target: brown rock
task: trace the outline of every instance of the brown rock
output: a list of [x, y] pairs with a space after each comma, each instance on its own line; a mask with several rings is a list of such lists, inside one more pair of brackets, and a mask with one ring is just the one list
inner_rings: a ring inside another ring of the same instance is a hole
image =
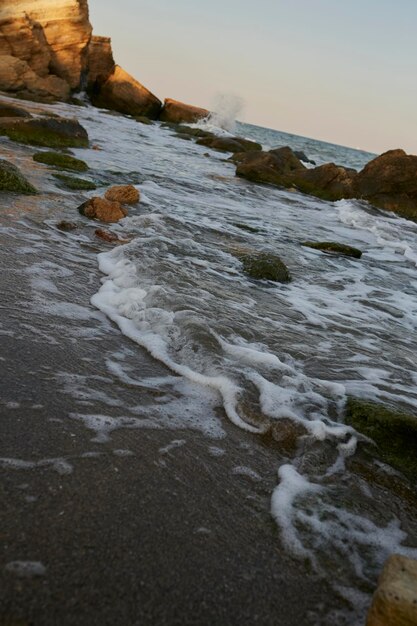
[[112, 202], [106, 199], [94, 197], [83, 203], [79, 208], [79, 212], [86, 217], [90, 219], [96, 219], [103, 222], [110, 223], [114, 223], [127, 216], [127, 211], [123, 208], [119, 202]]
[[96, 93], [100, 86], [105, 83], [115, 68], [110, 38], [108, 37], [92, 36], [88, 48], [88, 58], [87, 62], [88, 70], [88, 82], [87, 89], [91, 92]]
[[211, 114], [208, 110], [191, 105], [186, 104], [182, 102], [171, 99], [166, 99], [160, 115], [160, 120], [165, 122], [176, 123], [194, 123], [209, 116]]
[[62, 231], [67, 232], [77, 229], [77, 224], [65, 220], [61, 220], [57, 225], [57, 228]]
[[221, 151], [226, 152], [238, 153], [256, 151], [261, 151], [263, 147], [259, 144], [239, 137], [222, 137], [212, 136], [210, 137], [204, 137], [197, 140], [197, 144]]
[[121, 113], [136, 116], [144, 115], [153, 119], [158, 117], [161, 106], [161, 103], [158, 98], [120, 67], [116, 65], [113, 72], [107, 80], [101, 87], [96, 94], [92, 94], [91, 98], [94, 105], [100, 107], [115, 110]]
[[240, 157], [236, 172], [237, 176], [257, 182], [274, 184], [279, 186], [290, 187], [294, 184], [294, 175], [307, 170], [289, 147], [285, 147], [280, 149], [267, 152], [249, 152], [244, 156]]
[[376, 590], [366, 624], [370, 626], [415, 626], [417, 622], [417, 561], [400, 555], [393, 555], [386, 562]]
[[6, 102], [0, 102], [0, 118], [30, 118], [33, 116], [29, 112], [22, 108], [10, 104]]
[[355, 170], [338, 166], [333, 163], [329, 163], [312, 169], [306, 169], [295, 176], [293, 180], [294, 184], [303, 192], [326, 200], [333, 201], [339, 200], [343, 198], [353, 198], [353, 186], [357, 173]]
[[16, 58], [16, 57], [4, 55], [0, 57], [0, 90], [16, 92], [25, 92], [30, 95], [51, 97], [55, 99], [65, 100], [69, 95], [70, 89], [67, 83], [56, 76], [50, 75], [43, 77], [39, 77], [30, 67], [27, 62]]
[[112, 202], [118, 202], [122, 204], [136, 204], [140, 199], [140, 194], [138, 190], [132, 185], [121, 185], [119, 186], [114, 186], [108, 189], [105, 194], [106, 199]]
[[417, 219], [417, 156], [408, 155], [402, 150], [392, 150], [385, 153], [368, 163], [355, 179], [354, 190], [355, 197], [366, 199], [372, 204], [383, 209], [393, 211], [412, 219]]

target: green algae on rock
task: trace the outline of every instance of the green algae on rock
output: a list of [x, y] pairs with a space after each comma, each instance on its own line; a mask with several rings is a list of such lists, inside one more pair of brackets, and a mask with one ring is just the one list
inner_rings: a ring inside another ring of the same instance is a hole
[[260, 229], [243, 223], [234, 222], [236, 223], [232, 223], [233, 226], [242, 230], [255, 234], [260, 232]]
[[374, 441], [377, 447], [376, 454], [381, 460], [402, 472], [413, 482], [417, 482], [417, 415], [406, 414], [387, 406], [354, 398], [349, 398], [346, 407], [346, 422], [358, 431]]
[[237, 256], [242, 263], [244, 272], [250, 277], [259, 280], [268, 280], [276, 282], [290, 282], [291, 277], [288, 269], [282, 260], [276, 255], [269, 253], [256, 253], [254, 254], [238, 254]]
[[0, 192], [11, 192], [23, 194], [38, 194], [37, 190], [28, 182], [16, 166], [5, 160], [0, 159]]
[[318, 242], [306, 241], [301, 243], [302, 246], [320, 250], [324, 252], [336, 254], [340, 254], [345, 256], [349, 256], [355, 258], [361, 259], [362, 253], [359, 249], [345, 244], [341, 244], [336, 242]]
[[69, 119], [47, 117], [49, 118], [41, 118], [25, 120], [14, 120], [5, 124], [0, 124], [0, 134], [5, 135], [14, 141], [25, 144], [56, 148], [65, 147], [88, 147], [88, 135], [86, 130], [81, 126], [77, 120]]
[[85, 172], [89, 169], [87, 164], [83, 161], [72, 156], [60, 153], [52, 152], [40, 152], [33, 155], [34, 161], [48, 165], [54, 166], [62, 169], [80, 172]]
[[56, 173], [52, 175], [58, 180], [62, 187], [72, 190], [83, 190], [85, 191], [94, 190], [98, 187], [96, 184], [88, 180], [83, 179], [67, 175]]

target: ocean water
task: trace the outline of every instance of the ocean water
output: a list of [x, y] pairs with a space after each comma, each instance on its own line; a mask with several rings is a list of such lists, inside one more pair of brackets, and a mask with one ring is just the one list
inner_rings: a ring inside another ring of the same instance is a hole
[[[348, 395], [395, 405], [417, 416], [417, 224], [356, 201], [326, 202], [290, 191], [250, 183], [235, 177], [235, 167], [226, 160], [228, 156], [180, 139], [158, 124], [144, 127], [133, 120], [94, 109], [60, 105], [52, 108], [62, 115], [76, 115], [87, 130], [96, 149], [72, 151], [87, 162], [103, 188], [117, 175], [119, 182], [134, 182], [141, 191], [141, 205], [111, 229], [131, 242], [99, 254], [96, 260], [103, 275], [101, 287], [91, 288], [91, 303], [131, 340], [132, 350], [143, 349], [170, 369], [173, 377], [152, 380], [155, 389], [178, 388], [185, 400], [158, 407], [159, 427], [195, 428], [207, 436], [220, 458], [226, 443], [218, 448], [215, 441], [223, 438], [222, 419], [257, 436], [290, 420], [305, 432], [300, 450], [276, 465], [276, 487], [271, 496], [270, 511], [287, 549], [297, 558], [306, 559], [318, 573], [337, 572], [334, 583], [361, 619], [378, 572], [387, 555], [394, 551], [417, 556], [416, 538], [408, 537], [397, 516], [376, 504], [363, 484], [352, 497], [352, 475], [346, 470], [346, 459], [354, 454], [360, 436], [342, 421]], [[250, 125], [237, 124], [237, 133], [261, 142], [267, 148], [287, 145], [303, 151], [319, 164], [330, 161], [359, 169], [374, 155]], [[290, 270], [292, 282], [284, 285], [246, 278], [236, 254], [242, 251], [267, 251], [280, 255]], [[114, 430], [145, 425], [134, 417], [116, 419], [88, 413], [71, 415], [95, 432], [97, 442], [109, 440]], [[360, 260], [324, 254], [300, 245], [305, 240], [333, 240], [360, 248], [364, 253]], [[54, 288], [46, 265], [32, 268], [34, 286], [41, 294], [45, 311], [51, 310]], [[138, 371], [124, 369], [123, 361], [115, 357], [110, 365], [116, 376], [138, 386], [152, 384]], [[153, 412], [151, 406], [145, 424], [152, 428]], [[66, 471], [65, 459], [51, 459]], [[84, 315], [76, 306], [66, 314]], [[81, 240], [73, 237], [74, 256]]]

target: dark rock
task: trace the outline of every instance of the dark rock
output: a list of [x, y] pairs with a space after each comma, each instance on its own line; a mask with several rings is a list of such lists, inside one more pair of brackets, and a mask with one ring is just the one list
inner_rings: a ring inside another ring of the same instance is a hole
[[316, 162], [307, 157], [305, 153], [302, 151], [294, 151], [295, 156], [301, 161], [305, 162], [303, 163], [308, 163], [314, 165], [316, 165]]
[[16, 106], [14, 106], [4, 102], [0, 102], [0, 117], [9, 118], [30, 118], [32, 117], [30, 113], [24, 109]]
[[208, 147], [219, 151], [236, 153], [256, 151], [261, 151], [263, 147], [259, 144], [239, 137], [222, 137], [212, 136], [210, 137], [204, 137], [197, 140], [197, 144]]
[[324, 252], [335, 254], [340, 254], [346, 256], [357, 258], [361, 258], [362, 252], [358, 249], [347, 245], [334, 242], [317, 242], [305, 241], [300, 245], [311, 248], [320, 250]]
[[149, 117], [141, 116], [134, 116], [134, 119], [139, 123], [146, 125], [153, 125], [153, 121], [148, 118]]
[[11, 139], [20, 143], [50, 147], [88, 147], [88, 135], [85, 129], [81, 126], [77, 120], [51, 117], [47, 118], [42, 118], [14, 121], [5, 125], [0, 124], [0, 134], [6, 135]]
[[355, 170], [330, 163], [311, 169], [306, 169], [294, 176], [293, 183], [298, 189], [307, 194], [329, 201], [336, 201], [345, 198], [350, 198], [354, 197], [353, 186], [357, 173]]
[[62, 231], [67, 232], [77, 229], [77, 224], [74, 223], [69, 221], [63, 220], [57, 224], [57, 228]]
[[57, 167], [63, 169], [73, 171], [84, 172], [88, 170], [88, 166], [85, 162], [81, 160], [66, 154], [51, 152], [41, 152], [34, 155], [33, 156], [34, 161], [45, 164]]
[[119, 202], [114, 202], [98, 197], [93, 197], [81, 205], [78, 209], [80, 214], [90, 219], [96, 219], [103, 222], [110, 223], [114, 223], [127, 216], [127, 212]]
[[299, 174], [307, 170], [289, 147], [285, 147], [267, 152], [249, 152], [244, 157], [240, 156], [236, 172], [237, 176], [256, 182], [273, 184], [278, 186], [289, 187], [293, 186], [295, 174]]
[[36, 194], [37, 190], [28, 182], [17, 167], [5, 160], [0, 160], [0, 192], [13, 192], [23, 194]]
[[246, 224], [240, 223], [233, 223], [232, 225], [240, 229], [254, 234], [260, 232], [260, 229], [255, 227], [250, 226]]
[[95, 231], [95, 235], [99, 238], [108, 243], [115, 244], [120, 244], [127, 243], [131, 240], [129, 239], [123, 239], [119, 238], [116, 234], [111, 232], [104, 229], [96, 229]]
[[260, 280], [268, 280], [276, 282], [289, 282], [291, 279], [290, 274], [288, 269], [281, 259], [276, 255], [268, 253], [256, 253], [252, 254], [241, 254], [237, 255], [243, 266], [243, 270], [249, 277]]
[[383, 461], [402, 472], [413, 482], [417, 482], [417, 458], [416, 454], [417, 444], [417, 415], [403, 413], [383, 405], [358, 399], [350, 398], [347, 403], [345, 421], [358, 431], [373, 440], [377, 446], [371, 452]]
[[407, 154], [402, 150], [391, 150], [372, 160], [365, 167], [356, 177], [353, 190], [354, 197], [365, 199], [376, 207], [395, 212], [412, 219], [417, 219], [417, 156]]
[[53, 176], [58, 180], [60, 184], [59, 186], [65, 189], [76, 190], [82, 190], [86, 191], [95, 190], [97, 187], [97, 185], [91, 181], [66, 175], [62, 174], [54, 173]]
[[212, 137], [216, 136], [212, 132], [202, 129], [198, 128], [194, 128], [181, 124], [173, 126], [177, 133], [185, 134], [197, 138]]
[[176, 123], [194, 123], [209, 116], [211, 114], [208, 110], [171, 99], [166, 99], [160, 114], [160, 120], [165, 122]]

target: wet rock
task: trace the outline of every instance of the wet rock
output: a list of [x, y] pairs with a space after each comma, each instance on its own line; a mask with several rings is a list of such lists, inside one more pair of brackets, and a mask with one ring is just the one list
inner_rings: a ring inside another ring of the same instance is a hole
[[140, 83], [120, 67], [116, 65], [112, 73], [105, 82], [89, 95], [94, 106], [114, 110], [124, 114], [135, 116], [143, 116], [153, 119], [157, 118], [161, 108], [161, 101]]
[[95, 235], [99, 238], [108, 243], [115, 244], [123, 244], [127, 243], [131, 240], [129, 239], [125, 239], [121, 238], [117, 235], [116, 234], [104, 229], [96, 229], [95, 231]]
[[127, 216], [127, 212], [119, 202], [114, 202], [98, 197], [93, 197], [81, 205], [78, 210], [84, 216], [90, 219], [94, 219], [108, 223], [114, 223]]
[[258, 151], [262, 151], [262, 146], [255, 142], [237, 137], [221, 137], [214, 136], [202, 138], [197, 140], [197, 144], [214, 149], [219, 151], [226, 152], [240, 153], [245, 152]]
[[355, 170], [330, 163], [311, 169], [305, 169], [305, 171], [299, 172], [293, 177], [293, 182], [299, 190], [307, 194], [329, 201], [336, 201], [345, 198], [350, 198], [354, 197], [353, 186], [357, 173]]
[[358, 249], [345, 244], [341, 244], [336, 242], [320, 242], [304, 241], [301, 245], [309, 248], [321, 250], [321, 251], [336, 254], [338, 254], [355, 258], [361, 258], [362, 252]]
[[417, 219], [417, 156], [407, 154], [402, 150], [391, 150], [372, 160], [360, 171], [355, 180], [354, 187], [354, 197], [365, 199], [375, 206], [386, 210], [393, 211], [411, 219]]
[[81, 160], [66, 154], [51, 152], [40, 152], [33, 155], [34, 161], [67, 170], [73, 171], [84, 172], [89, 169], [87, 164]]
[[138, 190], [132, 185], [117, 185], [119, 186], [114, 186], [108, 189], [105, 194], [106, 199], [112, 202], [118, 202], [122, 204], [135, 204], [139, 202], [140, 198], [140, 194]]
[[300, 423], [288, 418], [282, 418], [273, 423], [271, 430], [271, 435], [274, 441], [278, 443], [283, 452], [289, 455], [293, 455], [296, 451], [298, 447], [300, 438], [308, 434], [305, 427]]
[[29, 112], [24, 109], [4, 102], [0, 102], [0, 117], [7, 118], [30, 118], [33, 116]]
[[160, 114], [160, 120], [165, 122], [174, 123], [194, 123], [209, 116], [211, 114], [208, 110], [171, 99], [166, 99]]
[[0, 159], [0, 192], [13, 192], [23, 194], [36, 194], [37, 190], [28, 182], [17, 167], [5, 160]]
[[345, 422], [375, 442], [376, 446], [370, 446], [370, 453], [403, 473], [413, 482], [417, 483], [417, 458], [416, 454], [417, 444], [417, 415], [406, 414], [384, 405], [353, 398], [349, 398], [346, 407]]
[[237, 255], [243, 266], [243, 270], [249, 277], [260, 280], [267, 280], [285, 283], [290, 281], [291, 279], [289, 271], [284, 262], [276, 255], [269, 253], [258, 253], [246, 254], [242, 253]]
[[235, 227], [253, 234], [261, 232], [260, 231], [260, 229], [243, 223], [234, 223], [231, 225], [235, 226]]
[[67, 232], [73, 231], [73, 230], [77, 229], [77, 225], [73, 222], [62, 220], [57, 224], [57, 228], [62, 231]]
[[86, 191], [95, 190], [97, 187], [97, 185], [91, 181], [67, 175], [63, 174], [55, 173], [52, 175], [57, 179], [60, 184], [59, 186], [65, 189], [74, 190], [82, 190]]
[[285, 187], [290, 187], [294, 185], [294, 179], [295, 175], [307, 170], [289, 147], [285, 147], [267, 152], [250, 152], [240, 158], [237, 166], [236, 175], [243, 178], [256, 182], [267, 183]]
[[296, 151], [295, 149], [294, 153], [297, 158], [301, 161], [305, 163], [310, 163], [308, 164], [316, 165], [316, 162], [307, 157], [307, 155], [302, 151]]
[[214, 137], [214, 134], [212, 132], [199, 128], [195, 128], [180, 124], [178, 125], [169, 125], [176, 130], [177, 133], [188, 135], [192, 137], [200, 138], [207, 137]]
[[153, 121], [148, 118], [149, 117], [141, 116], [134, 116], [134, 119], [139, 123], [146, 125], [153, 125]]
[[372, 605], [366, 622], [367, 626], [415, 626], [417, 622], [417, 561], [400, 555], [392, 555], [386, 562], [378, 583], [377, 589], [374, 595]]
[[81, 126], [77, 120], [71, 119], [50, 117], [25, 120], [17, 120], [3, 125], [0, 121], [0, 133], [7, 136], [14, 141], [26, 144], [57, 148], [58, 147], [88, 147], [88, 135], [86, 130]]

